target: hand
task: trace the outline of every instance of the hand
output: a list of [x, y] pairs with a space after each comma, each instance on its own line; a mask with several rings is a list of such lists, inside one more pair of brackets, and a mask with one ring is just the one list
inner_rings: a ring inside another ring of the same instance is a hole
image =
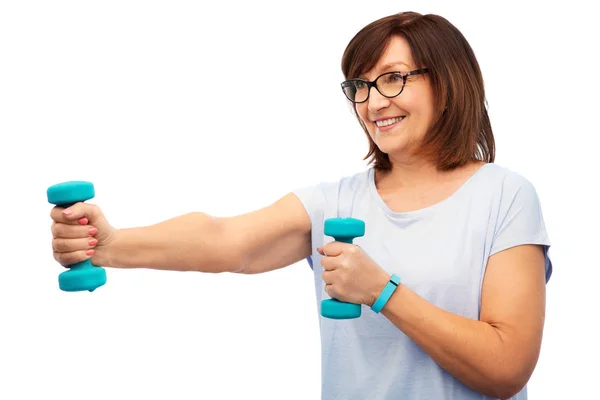
[[92, 258], [92, 264], [96, 265], [93, 260], [104, 247], [114, 240], [117, 230], [110, 225], [98, 206], [87, 203], [79, 202], [66, 209], [57, 206], [52, 209], [50, 215], [53, 221], [51, 228], [53, 238], [52, 245], [55, 260], [65, 267]]
[[372, 306], [390, 279], [390, 275], [376, 263], [357, 245], [340, 242], [331, 242], [317, 249], [320, 254], [324, 256], [321, 261], [324, 270], [322, 277], [326, 285], [325, 290], [329, 296], [343, 302]]

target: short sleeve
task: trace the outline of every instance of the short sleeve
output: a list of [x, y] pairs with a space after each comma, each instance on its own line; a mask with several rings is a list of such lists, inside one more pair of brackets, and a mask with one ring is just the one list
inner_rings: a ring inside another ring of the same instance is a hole
[[536, 189], [528, 180], [522, 178], [513, 180], [504, 184], [500, 208], [490, 254], [491, 255], [514, 246], [526, 244], [533, 244], [542, 245], [544, 249], [546, 262], [546, 283], [550, 278], [552, 271], [552, 263], [549, 256], [550, 241], [547, 233], [540, 202]]
[[318, 223], [323, 220], [324, 209], [326, 204], [326, 198], [324, 184], [315, 185], [306, 187], [298, 188], [292, 191], [299, 199], [309, 216], [313, 227]]
[[[304, 207], [310, 219], [312, 228], [311, 231], [311, 245], [314, 254], [315, 250], [315, 243], [321, 243], [323, 234], [323, 226], [326, 209], [328, 205], [328, 193], [331, 198], [331, 190], [334, 184], [332, 183], [327, 182], [300, 188], [297, 188], [291, 192], [296, 195]], [[311, 255], [306, 259], [312, 269], [313, 267], [313, 260]]]

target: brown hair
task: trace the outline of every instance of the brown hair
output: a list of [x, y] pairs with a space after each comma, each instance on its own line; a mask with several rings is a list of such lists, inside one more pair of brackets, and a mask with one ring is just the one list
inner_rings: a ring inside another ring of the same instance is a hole
[[[431, 14], [424, 15], [414, 12], [404, 12], [379, 19], [366, 26], [353, 37], [345, 50], [342, 60], [342, 71], [346, 79], [356, 78], [372, 69], [377, 64], [394, 34], [403, 37], [409, 45], [416, 68], [427, 68], [435, 96], [435, 115], [434, 120], [422, 143], [419, 153], [435, 161], [439, 170], [449, 170], [463, 165], [471, 160], [493, 162], [495, 155], [495, 143], [487, 109], [482, 75], [472, 48], [459, 30], [443, 17]], [[390, 170], [391, 165], [388, 155], [382, 152], [373, 141], [354, 107], [354, 112], [368, 138], [370, 147], [365, 159], [370, 158], [376, 170]]]

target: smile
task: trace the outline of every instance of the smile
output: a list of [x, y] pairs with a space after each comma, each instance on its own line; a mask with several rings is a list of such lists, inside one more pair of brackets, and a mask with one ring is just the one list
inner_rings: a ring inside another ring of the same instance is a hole
[[402, 116], [400, 117], [396, 117], [383, 120], [380, 120], [375, 122], [379, 130], [386, 130], [390, 129], [401, 121], [406, 117]]

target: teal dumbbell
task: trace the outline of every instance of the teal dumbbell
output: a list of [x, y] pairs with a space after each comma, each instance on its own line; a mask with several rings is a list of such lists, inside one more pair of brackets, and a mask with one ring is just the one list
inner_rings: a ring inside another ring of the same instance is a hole
[[[68, 266], [69, 270], [61, 273], [59, 276], [59, 286], [61, 290], [69, 292], [84, 291], [93, 291], [106, 283], [106, 272], [103, 268], [92, 265], [90, 259]], [[71, 181], [53, 185], [47, 189], [48, 202], [55, 205], [66, 208], [78, 202], [82, 202], [93, 198], [95, 194], [93, 183], [82, 181]]]
[[[351, 218], [331, 218], [324, 221], [324, 234], [332, 237], [337, 241], [351, 244], [354, 238], [363, 236], [365, 232], [365, 224], [362, 220]], [[342, 302], [336, 299], [331, 298], [322, 301], [321, 306], [321, 316], [332, 319], [349, 319], [361, 317], [361, 305], [357, 304]]]

